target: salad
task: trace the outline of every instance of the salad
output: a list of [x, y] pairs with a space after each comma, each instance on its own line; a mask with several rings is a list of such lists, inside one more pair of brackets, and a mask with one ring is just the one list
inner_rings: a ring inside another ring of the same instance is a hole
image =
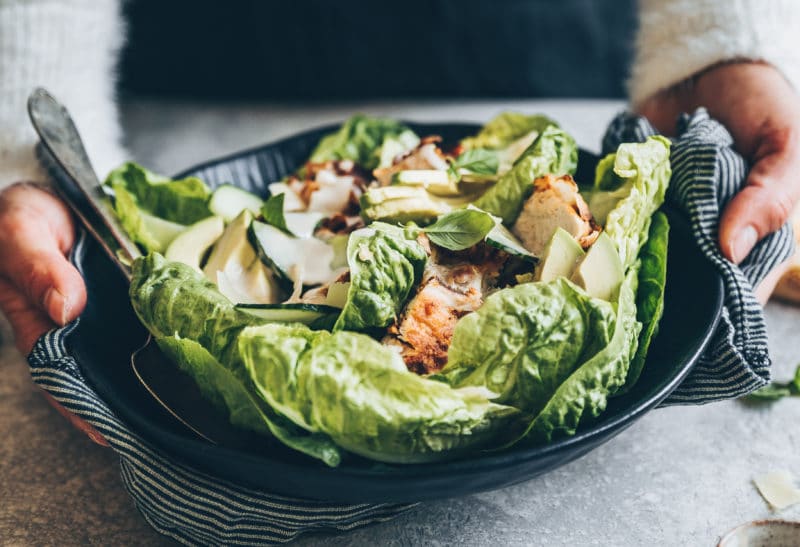
[[546, 116], [503, 113], [459, 143], [445, 143], [437, 136], [418, 135], [399, 121], [356, 115], [320, 141], [300, 170], [269, 185], [269, 197], [253, 195], [231, 184], [211, 189], [198, 178], [171, 180], [128, 162], [112, 172], [105, 182], [121, 225], [147, 254], [133, 262], [130, 296], [134, 309], [161, 349], [236, 426], [271, 436], [295, 450], [334, 466], [353, 454], [381, 462], [414, 463], [437, 461], [570, 435], [605, 409], [610, 398], [630, 389], [638, 379], [663, 308], [668, 224], [660, 209], [670, 176], [669, 141], [660, 137], [623, 145], [598, 163], [594, 181], [574, 181], [578, 150], [574, 139]]

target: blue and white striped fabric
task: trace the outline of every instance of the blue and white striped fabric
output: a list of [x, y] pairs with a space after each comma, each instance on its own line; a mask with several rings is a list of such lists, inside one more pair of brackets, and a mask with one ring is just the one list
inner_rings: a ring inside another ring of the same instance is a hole
[[[152, 527], [161, 533], [187, 545], [245, 545], [282, 543], [290, 541], [302, 533], [316, 531], [345, 531], [390, 519], [411, 508], [416, 504], [335, 504], [328, 502], [290, 498], [247, 488], [213, 477], [173, 461], [133, 432], [115, 416], [106, 403], [88, 386], [75, 359], [69, 355], [65, 345], [66, 338], [77, 325], [79, 320], [67, 326], [50, 332], [38, 341], [29, 357], [32, 379], [67, 409], [94, 426], [120, 457], [122, 480], [140, 512]], [[73, 261], [80, 267], [85, 238], [83, 233], [73, 250]]]
[[[75, 359], [66, 351], [65, 340], [76, 324], [50, 332], [39, 340], [29, 358], [33, 379], [65, 407], [94, 426], [120, 456], [123, 482], [146, 520], [159, 532], [188, 545], [246, 545], [288, 542], [306, 531], [343, 531], [390, 519], [415, 505], [378, 504], [343, 505], [284, 497], [242, 487], [213, 477], [173, 461], [126, 427], [87, 384]], [[744, 183], [747, 165], [731, 148], [732, 139], [724, 128], [701, 111], [682, 121], [681, 136], [672, 151], [673, 177], [668, 199], [691, 219], [692, 231], [705, 255], [719, 268], [725, 280], [726, 296], [722, 321], [708, 350], [687, 380], [670, 397], [666, 404], [695, 404], [742, 395], [767, 383], [770, 363], [763, 314], [751, 290], [773, 266], [786, 259], [793, 250], [793, 237], [788, 226], [761, 242], [740, 268], [720, 256], [715, 237], [720, 210]], [[613, 122], [604, 140], [604, 149], [614, 150], [619, 142], [641, 140], [656, 132], [645, 120], [624, 113]], [[85, 236], [80, 237], [72, 258], [80, 268]]]
[[[732, 264], [721, 255], [717, 241], [719, 218], [724, 207], [746, 183], [747, 163], [733, 148], [733, 140], [729, 132], [702, 108], [690, 116], [684, 115], [679, 122], [677, 139], [673, 143], [671, 154], [672, 174], [667, 200], [675, 208], [685, 213], [690, 222], [693, 235], [703, 253], [720, 272], [725, 286], [724, 306], [720, 323], [709, 346], [688, 377], [669, 397], [664, 404], [699, 404], [741, 396], [767, 384], [770, 378], [770, 358], [763, 310], [754, 295], [753, 288], [776, 266], [790, 257], [794, 251], [794, 237], [789, 224], [762, 240], [739, 266]], [[624, 112], [612, 122], [603, 141], [603, 152], [614, 151], [621, 142], [641, 141], [657, 133], [647, 120]]]

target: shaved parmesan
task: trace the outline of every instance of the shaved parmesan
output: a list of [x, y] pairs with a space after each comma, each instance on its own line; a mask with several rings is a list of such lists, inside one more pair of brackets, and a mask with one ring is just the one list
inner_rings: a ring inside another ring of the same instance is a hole
[[773, 509], [781, 510], [793, 505], [800, 503], [800, 491], [795, 484], [794, 476], [787, 471], [775, 471], [755, 478], [753, 482], [762, 496]]

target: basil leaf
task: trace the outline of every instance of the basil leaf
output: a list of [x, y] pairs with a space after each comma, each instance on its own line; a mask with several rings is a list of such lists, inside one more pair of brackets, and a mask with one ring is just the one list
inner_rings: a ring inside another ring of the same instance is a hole
[[789, 384], [789, 388], [794, 395], [800, 395], [800, 365], [798, 365], [796, 369], [794, 377], [790, 385]]
[[774, 401], [791, 395], [791, 390], [784, 384], [772, 383], [753, 392], [747, 396], [748, 399], [762, 401]]
[[477, 174], [489, 175], [496, 174], [499, 166], [499, 159], [497, 153], [494, 151], [483, 149], [473, 149], [465, 151], [456, 158], [453, 164], [454, 169], [464, 169], [472, 173]]
[[431, 242], [441, 247], [454, 251], [466, 249], [476, 244], [484, 239], [491, 229], [495, 226], [495, 222], [491, 215], [482, 211], [471, 209], [462, 209], [443, 215], [434, 223], [423, 230]]
[[284, 192], [271, 196], [265, 201], [261, 209], [261, 212], [265, 222], [287, 233], [290, 233], [286, 223], [284, 212]]

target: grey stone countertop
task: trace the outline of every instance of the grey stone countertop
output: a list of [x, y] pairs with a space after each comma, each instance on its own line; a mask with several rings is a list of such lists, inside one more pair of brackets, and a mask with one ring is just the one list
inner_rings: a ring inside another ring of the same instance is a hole
[[[714, 545], [722, 533], [747, 520], [775, 517], [800, 520], [800, 505], [775, 515], [752, 486], [753, 476], [781, 468], [800, 476], [800, 399], [792, 398], [757, 407], [733, 400], [700, 407], [677, 407], [655, 410], [614, 439], [580, 459], [542, 477], [503, 490], [424, 504], [391, 522], [337, 536], [306, 536], [295, 544], [368, 545], [462, 544], [467, 545]], [[0, 505], [0, 545], [166, 545], [172, 543], [149, 528], [122, 487], [117, 460], [111, 451], [95, 445], [76, 431], [47, 404], [30, 381], [25, 360], [13, 349], [7, 324], [0, 319]], [[139, 101], [124, 104], [123, 121], [132, 158], [156, 170], [169, 174], [194, 163], [278, 138], [307, 128], [340, 120], [356, 110], [423, 121], [484, 121], [504, 108], [547, 113], [560, 121], [586, 148], [597, 149], [604, 128], [622, 103], [602, 101], [433, 102], [362, 104], [323, 106], [179, 104]], [[773, 302], [766, 309], [776, 379], [788, 378], [799, 360], [795, 332], [800, 310]]]

